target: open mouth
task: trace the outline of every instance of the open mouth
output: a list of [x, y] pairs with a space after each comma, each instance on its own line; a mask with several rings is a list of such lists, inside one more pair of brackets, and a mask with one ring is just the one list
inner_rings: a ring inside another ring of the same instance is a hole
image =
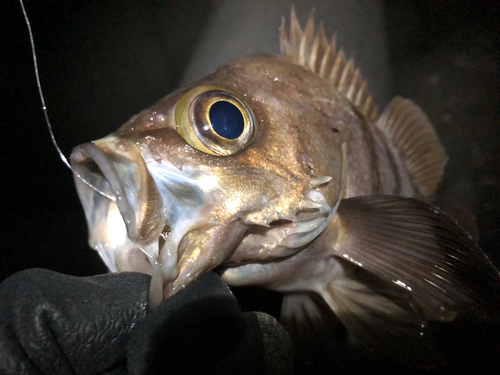
[[[193, 165], [185, 164], [179, 169], [165, 158], [151, 158], [148, 150], [139, 149], [135, 142], [124, 140], [114, 134], [103, 139], [76, 147], [71, 156], [78, 193], [84, 209], [88, 225], [90, 246], [99, 252], [111, 272], [132, 271], [146, 273], [152, 275], [150, 296], [155, 294], [155, 305], [185, 286], [198, 276], [220, 264], [231, 249], [220, 249], [217, 241], [221, 233], [225, 233], [226, 226], [213, 220], [210, 207], [212, 190], [216, 183], [209, 171], [200, 170]], [[234, 228], [234, 222], [227, 225]], [[214, 183], [208, 184], [208, 179]]]
[[[72, 154], [72, 164], [75, 171], [81, 178], [75, 179], [79, 195], [84, 208], [90, 233], [90, 246], [98, 250], [110, 271], [133, 270], [138, 266], [140, 271], [145, 271], [148, 267], [144, 263], [153, 263], [159, 256], [158, 242], [164, 229], [169, 231], [169, 226], [165, 224], [162, 213], [162, 198], [137, 148], [132, 143], [108, 142], [88, 143], [76, 147]], [[128, 261], [117, 262], [118, 251], [127, 251], [132, 258]], [[144, 255], [133, 254], [135, 250], [141, 251]]]

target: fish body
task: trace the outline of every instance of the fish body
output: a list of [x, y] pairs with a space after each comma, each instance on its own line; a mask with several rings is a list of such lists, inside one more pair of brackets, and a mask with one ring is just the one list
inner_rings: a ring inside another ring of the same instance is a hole
[[306, 332], [321, 332], [326, 321], [324, 306], [336, 315], [356, 342], [372, 352], [397, 352], [404, 360], [418, 353], [428, 358], [435, 358], [432, 334], [427, 326], [428, 320], [451, 321], [463, 312], [473, 312], [482, 318], [490, 314], [489, 301], [498, 299], [499, 274], [482, 252], [450, 217], [422, 201], [437, 189], [447, 156], [424, 112], [410, 100], [395, 98], [380, 116], [361, 75], [336, 47], [335, 39], [328, 43], [321, 27], [315, 31], [312, 15], [303, 31], [292, 10], [290, 36], [282, 26], [280, 40], [283, 55], [260, 54], [243, 57], [223, 67], [207, 77], [165, 97], [124, 124], [117, 132], [97, 141], [76, 147], [71, 156], [77, 188], [88, 222], [91, 246], [98, 251], [111, 271], [137, 271], [152, 274], [151, 296], [153, 305], [173, 295], [207, 271], [216, 269], [230, 286], [257, 285], [285, 293], [281, 321], [300, 337]]

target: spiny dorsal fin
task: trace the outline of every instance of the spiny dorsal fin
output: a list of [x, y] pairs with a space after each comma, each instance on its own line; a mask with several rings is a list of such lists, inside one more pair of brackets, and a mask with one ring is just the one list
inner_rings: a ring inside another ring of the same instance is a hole
[[288, 37], [285, 27], [285, 18], [282, 19], [282, 24], [280, 28], [280, 45], [281, 53], [297, 63], [316, 73], [333, 85], [350, 100], [357, 109], [371, 121], [376, 121], [379, 117], [378, 110], [368, 89], [367, 83], [355, 67], [352, 59], [347, 60], [343, 49], [337, 50], [336, 34], [329, 43], [326, 38], [322, 22], [315, 33], [314, 28], [315, 9], [312, 10], [304, 30], [300, 26], [293, 6], [292, 5], [290, 24], [290, 36]]
[[404, 164], [407, 169], [414, 184], [424, 196], [429, 196], [435, 192], [441, 180], [447, 157], [446, 153], [428, 118], [421, 108], [408, 99], [404, 99], [399, 97], [395, 97], [384, 111], [376, 124], [381, 130], [392, 142], [398, 151]]

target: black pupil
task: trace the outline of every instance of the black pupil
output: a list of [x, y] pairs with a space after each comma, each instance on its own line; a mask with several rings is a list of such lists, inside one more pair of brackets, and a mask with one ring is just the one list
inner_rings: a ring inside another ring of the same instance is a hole
[[212, 105], [209, 111], [209, 117], [213, 130], [220, 136], [227, 139], [236, 139], [243, 133], [244, 127], [244, 119], [240, 109], [233, 104], [227, 101], [218, 101]]

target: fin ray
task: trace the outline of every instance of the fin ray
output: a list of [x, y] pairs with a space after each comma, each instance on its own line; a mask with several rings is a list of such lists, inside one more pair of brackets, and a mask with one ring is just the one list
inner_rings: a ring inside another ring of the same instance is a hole
[[297, 345], [309, 343], [312, 341], [323, 341], [328, 339], [328, 332], [335, 328], [334, 316], [328, 313], [327, 306], [322, 306], [319, 300], [320, 297], [312, 293], [288, 293], [284, 295], [281, 310], [280, 322], [291, 335]]
[[290, 18], [290, 37], [286, 32], [283, 18], [279, 36], [281, 53], [296, 63], [317, 74], [334, 86], [365, 116], [371, 121], [375, 122], [379, 117], [378, 110], [368, 89], [368, 85], [355, 65], [353, 59], [347, 60], [343, 49], [337, 50], [337, 40], [335, 34], [329, 43], [325, 36], [324, 28], [322, 22], [315, 33], [314, 28], [315, 9], [310, 14], [304, 30], [300, 26], [294, 7], [292, 6]]
[[500, 275], [485, 255], [456, 222], [433, 206], [415, 199], [389, 196], [365, 196], [345, 199], [339, 207], [338, 216], [342, 230], [337, 249], [339, 255], [358, 264], [384, 279], [409, 288], [428, 318], [446, 321], [461, 311], [474, 312], [485, 318], [500, 305]]
[[425, 113], [415, 104], [411, 100], [395, 97], [385, 110], [377, 122], [377, 126], [380, 128], [384, 135], [390, 139], [399, 153], [413, 183], [421, 194], [426, 197], [432, 194], [436, 191], [441, 180], [447, 157], [446, 153], [437, 135]]
[[[324, 345], [328, 340], [345, 339], [348, 347], [363, 349], [369, 356], [387, 359], [414, 366], [426, 367], [436, 363], [440, 358], [433, 336], [427, 325], [427, 319], [409, 291], [374, 275], [342, 259], [337, 259], [343, 271], [318, 290], [318, 296], [308, 293], [297, 293], [285, 295], [283, 302], [281, 322], [294, 339], [296, 346]], [[339, 320], [345, 328], [344, 333], [338, 325]], [[322, 297], [322, 301], [313, 297]]]

